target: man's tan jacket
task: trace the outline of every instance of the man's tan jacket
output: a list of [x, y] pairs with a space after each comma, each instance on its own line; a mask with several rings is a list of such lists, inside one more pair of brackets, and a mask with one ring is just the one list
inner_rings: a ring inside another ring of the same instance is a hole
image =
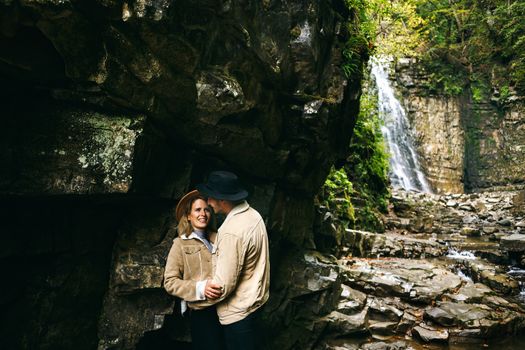
[[213, 278], [213, 282], [223, 286], [223, 293], [219, 299], [204, 301], [198, 304], [202, 306], [217, 303], [217, 311], [221, 324], [225, 325], [240, 321], [263, 305], [268, 299], [269, 295], [270, 273], [269, 250], [268, 238], [263, 217], [245, 201], [232, 209], [219, 229], [216, 247], [216, 270]]
[[[213, 278], [212, 261], [212, 254], [204, 244], [193, 234], [189, 237], [184, 236], [178, 237], [174, 240], [167, 259], [164, 275], [164, 287], [169, 294], [176, 296], [188, 302], [190, 308], [198, 309], [200, 305], [194, 305], [190, 302], [200, 300], [196, 293], [196, 282], [201, 280]], [[210, 242], [214, 242], [216, 237], [216, 233], [211, 233], [209, 238]]]

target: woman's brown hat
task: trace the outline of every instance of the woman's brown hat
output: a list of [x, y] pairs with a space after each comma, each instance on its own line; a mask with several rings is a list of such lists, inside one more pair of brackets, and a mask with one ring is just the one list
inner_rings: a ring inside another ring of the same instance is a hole
[[196, 190], [194, 190], [189, 192], [180, 199], [176, 207], [175, 212], [177, 222], [180, 222], [180, 220], [185, 213], [184, 213], [187, 203], [196, 197], [201, 196], [201, 194]]

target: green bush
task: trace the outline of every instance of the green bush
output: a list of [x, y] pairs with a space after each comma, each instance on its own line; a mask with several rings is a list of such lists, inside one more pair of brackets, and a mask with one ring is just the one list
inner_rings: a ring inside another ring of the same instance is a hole
[[355, 215], [354, 208], [351, 202], [351, 196], [354, 192], [352, 183], [348, 179], [347, 175], [344, 169], [335, 169], [333, 166], [321, 190], [321, 202], [331, 213], [335, 215], [338, 220], [342, 222], [345, 227], [352, 227], [355, 222]]
[[389, 194], [388, 165], [388, 155], [385, 149], [383, 138], [380, 129], [380, 123], [377, 111], [377, 99], [365, 94], [361, 98], [361, 110], [354, 129], [354, 134], [349, 149], [349, 156], [345, 165], [340, 169], [332, 169], [326, 180], [318, 197], [319, 201], [329, 210], [344, 227], [375, 231], [384, 231], [380, 212], [387, 212]]

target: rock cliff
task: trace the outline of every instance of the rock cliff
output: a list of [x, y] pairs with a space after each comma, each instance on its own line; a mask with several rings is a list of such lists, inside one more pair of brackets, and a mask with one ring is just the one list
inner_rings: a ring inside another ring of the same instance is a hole
[[429, 74], [418, 66], [417, 61], [410, 59], [401, 59], [396, 66], [396, 78], [399, 86], [403, 92], [403, 99], [407, 114], [412, 126], [416, 144], [420, 155], [421, 162], [432, 188], [439, 193], [461, 193], [465, 190], [463, 182], [465, 141], [462, 119], [464, 104], [462, 99], [457, 97], [452, 98], [444, 96], [430, 95], [424, 85]]
[[273, 274], [271, 298], [262, 317], [274, 348], [306, 347], [314, 343], [323, 323], [318, 321], [337, 300], [338, 282], [331, 263], [304, 249], [315, 249], [313, 198], [333, 163], [345, 159], [358, 108], [360, 77], [347, 80], [342, 72], [342, 50], [350, 35], [347, 24], [354, 15], [342, 1], [309, 1], [63, 0], [0, 0], [0, 68], [3, 136], [0, 140], [0, 195], [5, 208], [0, 225], [2, 266], [10, 283], [0, 301], [5, 312], [0, 333], [7, 347], [24, 348], [145, 348], [161, 344], [188, 344], [182, 318], [178, 317], [174, 300], [161, 289], [163, 263], [173, 237], [172, 208], [178, 198], [203, 180], [209, 171], [221, 168], [236, 171], [251, 190], [250, 202], [265, 217], [270, 236]]
[[429, 74], [414, 59], [402, 59], [396, 66], [396, 79], [411, 121], [422, 162], [429, 180], [438, 193], [460, 193], [467, 191], [483, 190], [491, 187], [522, 183], [525, 179], [525, 168], [520, 160], [525, 156], [523, 145], [525, 141], [524, 126], [525, 120], [523, 98], [513, 92], [503, 103], [496, 88], [492, 88], [490, 95], [475, 97], [468, 85], [460, 96], [444, 96], [428, 90]]

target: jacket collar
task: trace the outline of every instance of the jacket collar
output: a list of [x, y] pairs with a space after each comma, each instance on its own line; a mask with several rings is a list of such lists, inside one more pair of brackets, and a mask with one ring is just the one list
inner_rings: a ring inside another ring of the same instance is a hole
[[188, 236], [184, 234], [180, 236], [182, 238], [180, 239], [186, 240], [195, 239], [200, 240], [200, 237], [193, 232], [190, 232], [192, 233]]
[[[180, 235], [180, 238], [183, 240], [188, 240], [195, 239], [201, 241], [202, 241], [200, 237], [193, 232], [188, 236], [187, 236], [184, 234]], [[208, 238], [209, 242], [213, 245], [211, 246], [215, 246], [216, 238], [216, 232], [210, 232]]]
[[247, 211], [250, 207], [247, 201], [243, 201], [232, 209], [227, 215], [224, 221], [221, 226], [222, 227], [224, 227], [227, 222], [234, 216], [240, 213]]
[[250, 205], [246, 202], [248, 201], [244, 201], [242, 202], [233, 208], [227, 216], [228, 217], [233, 216], [241, 212], [243, 212], [249, 209]]

